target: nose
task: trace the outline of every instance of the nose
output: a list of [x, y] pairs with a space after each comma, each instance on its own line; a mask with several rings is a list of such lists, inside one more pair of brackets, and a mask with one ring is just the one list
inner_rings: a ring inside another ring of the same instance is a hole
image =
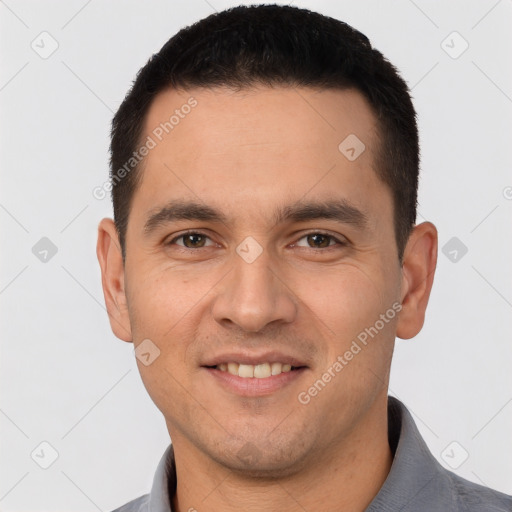
[[261, 331], [270, 323], [291, 323], [295, 318], [297, 311], [297, 302], [292, 290], [286, 282], [285, 276], [280, 274], [277, 265], [271, 266], [270, 256], [265, 251], [254, 261], [249, 263], [238, 255], [234, 253], [232, 271], [228, 273], [217, 288], [218, 294], [213, 305], [212, 313], [216, 321], [225, 327], [229, 324], [235, 324], [242, 330], [253, 333]]

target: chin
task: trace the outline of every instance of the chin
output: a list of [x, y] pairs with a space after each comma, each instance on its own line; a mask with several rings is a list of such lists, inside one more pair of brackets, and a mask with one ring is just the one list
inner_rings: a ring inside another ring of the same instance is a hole
[[303, 467], [307, 466], [308, 450], [304, 443], [304, 438], [298, 431], [296, 437], [302, 437], [299, 442], [291, 437], [285, 440], [281, 439], [270, 444], [266, 436], [258, 440], [238, 440], [230, 446], [223, 445], [209, 456], [219, 464], [242, 477], [266, 480], [291, 476], [301, 471]]

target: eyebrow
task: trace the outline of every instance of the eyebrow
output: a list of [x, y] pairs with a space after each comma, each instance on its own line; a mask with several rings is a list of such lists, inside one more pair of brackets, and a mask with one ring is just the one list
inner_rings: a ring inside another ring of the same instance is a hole
[[[368, 218], [362, 211], [345, 199], [314, 201], [307, 202], [302, 201], [276, 208], [272, 220], [275, 226], [287, 222], [302, 222], [321, 219], [334, 220], [338, 222], [351, 225], [362, 230], [368, 223]], [[224, 213], [210, 206], [193, 201], [175, 200], [150, 214], [144, 226], [144, 234], [149, 235], [160, 227], [172, 222], [181, 220], [214, 222], [229, 225], [229, 219]]]

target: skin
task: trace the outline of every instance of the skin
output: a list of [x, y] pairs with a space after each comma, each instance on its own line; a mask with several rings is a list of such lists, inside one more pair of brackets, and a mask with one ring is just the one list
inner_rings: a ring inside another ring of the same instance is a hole
[[[199, 104], [145, 158], [142, 183], [133, 198], [126, 238], [126, 260], [124, 266], [113, 220], [104, 218], [99, 226], [97, 251], [106, 303], [114, 335], [137, 346], [149, 337], [161, 353], [148, 367], [137, 361], [145, 387], [164, 417], [175, 449], [178, 485], [172, 506], [179, 511], [283, 510], [300, 511], [364, 510], [379, 491], [391, 467], [392, 457], [387, 438], [387, 390], [395, 337], [411, 338], [420, 331], [433, 281], [437, 252], [437, 231], [428, 221], [414, 227], [400, 266], [394, 232], [392, 195], [373, 169], [378, 144], [376, 120], [366, 100], [355, 90], [339, 91], [256, 87], [236, 92], [226, 88], [165, 91], [156, 98], [147, 114], [145, 137], [193, 95]], [[293, 382], [263, 397], [243, 397], [222, 388], [201, 366], [207, 358], [224, 351], [237, 350], [247, 352], [277, 349], [299, 356], [308, 367]], [[343, 198], [363, 212], [367, 220], [363, 227], [327, 218], [275, 225], [272, 218], [273, 209], [302, 200], [317, 201]], [[162, 225], [148, 236], [143, 229], [149, 214], [173, 199], [195, 200], [223, 211], [228, 222], [182, 220]], [[306, 406], [297, 400], [350, 346], [356, 336], [374, 323], [396, 303], [403, 308]], [[350, 134], [356, 134], [367, 148], [355, 161], [349, 161], [337, 147]], [[235, 250], [248, 235], [258, 241], [263, 253], [249, 264]], [[175, 238], [190, 228], [206, 235], [198, 241]], [[237, 456], [245, 445], [257, 455], [250, 463]], [[319, 231], [335, 238], [308, 237]]]

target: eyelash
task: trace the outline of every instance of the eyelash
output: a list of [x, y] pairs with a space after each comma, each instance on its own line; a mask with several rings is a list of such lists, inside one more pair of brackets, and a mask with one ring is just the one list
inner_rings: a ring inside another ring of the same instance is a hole
[[[325, 248], [303, 247], [301, 248], [305, 249], [309, 249], [316, 252], [320, 251], [324, 252], [332, 250], [338, 247], [344, 247], [348, 245], [348, 243], [344, 241], [340, 240], [333, 235], [322, 231], [312, 231], [305, 234], [298, 239], [299, 241], [311, 235], [320, 235], [328, 238], [335, 241], [337, 244], [329, 245]], [[173, 245], [176, 241], [185, 237], [193, 234], [202, 236], [211, 240], [209, 236], [203, 232], [194, 230], [190, 230], [179, 235], [168, 242], [164, 245]], [[183, 250], [190, 250], [195, 251], [206, 248], [208, 247], [189, 248], [183, 245], [178, 247]]]

